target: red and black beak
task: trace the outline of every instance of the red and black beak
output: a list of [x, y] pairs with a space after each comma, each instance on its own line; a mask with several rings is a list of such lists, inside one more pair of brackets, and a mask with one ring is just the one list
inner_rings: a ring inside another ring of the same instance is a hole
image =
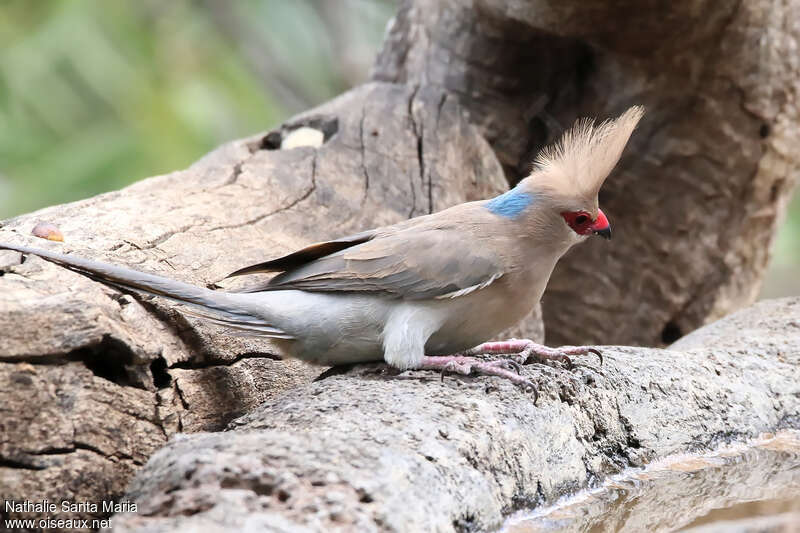
[[606, 239], [611, 239], [611, 228], [608, 219], [602, 210], [598, 209], [598, 215], [596, 220], [592, 224], [590, 228], [593, 234], [602, 236]]

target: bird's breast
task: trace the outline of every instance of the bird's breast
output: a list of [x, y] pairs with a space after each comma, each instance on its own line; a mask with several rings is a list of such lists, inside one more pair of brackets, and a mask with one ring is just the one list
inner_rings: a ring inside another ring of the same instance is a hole
[[494, 338], [503, 331], [515, 325], [528, 315], [540, 299], [550, 272], [543, 279], [528, 275], [510, 275], [505, 279], [501, 278], [489, 286], [465, 296], [446, 301], [442, 304], [447, 306], [447, 317], [438, 331], [431, 336], [425, 350], [432, 355], [443, 355], [462, 351]]

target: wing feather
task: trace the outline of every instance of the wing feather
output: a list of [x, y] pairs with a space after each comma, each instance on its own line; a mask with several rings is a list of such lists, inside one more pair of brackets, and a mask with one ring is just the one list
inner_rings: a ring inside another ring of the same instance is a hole
[[371, 230], [334, 240], [313, 244], [287, 255], [265, 262], [249, 266], [238, 270], [226, 276], [231, 277], [249, 274], [271, 272], [281, 272], [294, 269], [320, 258], [367, 241], [374, 237], [376, 230]]
[[378, 235], [361, 243], [311, 261], [277, 275], [259, 290], [295, 289], [324, 292], [374, 292], [407, 299], [454, 298], [485, 288], [504, 274], [502, 262], [485, 243], [474, 242], [469, 234], [452, 228], [435, 227], [431, 228], [411, 228], [386, 235]]

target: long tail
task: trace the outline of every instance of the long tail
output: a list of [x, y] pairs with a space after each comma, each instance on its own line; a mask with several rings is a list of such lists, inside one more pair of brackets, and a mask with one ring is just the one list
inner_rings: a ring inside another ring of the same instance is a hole
[[111, 284], [139, 290], [150, 294], [167, 298], [192, 307], [188, 314], [228, 328], [239, 334], [289, 339], [294, 337], [266, 322], [241, 295], [212, 290], [164, 277], [110, 264], [42, 249], [18, 245], [0, 243], [0, 248], [38, 256], [55, 263]]

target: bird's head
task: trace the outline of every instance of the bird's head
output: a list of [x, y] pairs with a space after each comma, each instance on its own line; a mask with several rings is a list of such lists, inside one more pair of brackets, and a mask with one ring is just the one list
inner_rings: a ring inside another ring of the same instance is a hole
[[530, 176], [521, 181], [515, 189], [532, 199], [530, 205], [536, 207], [530, 223], [546, 227], [549, 234], [568, 246], [576, 243], [591, 235], [599, 235], [608, 239], [611, 235], [611, 227], [608, 219], [598, 205], [598, 193], [605, 180], [618, 161], [633, 131], [643, 114], [643, 108], [635, 105], [615, 119], [608, 120], [596, 125], [592, 120], [582, 119], [566, 132], [558, 142], [542, 150], [534, 163], [534, 168]]

